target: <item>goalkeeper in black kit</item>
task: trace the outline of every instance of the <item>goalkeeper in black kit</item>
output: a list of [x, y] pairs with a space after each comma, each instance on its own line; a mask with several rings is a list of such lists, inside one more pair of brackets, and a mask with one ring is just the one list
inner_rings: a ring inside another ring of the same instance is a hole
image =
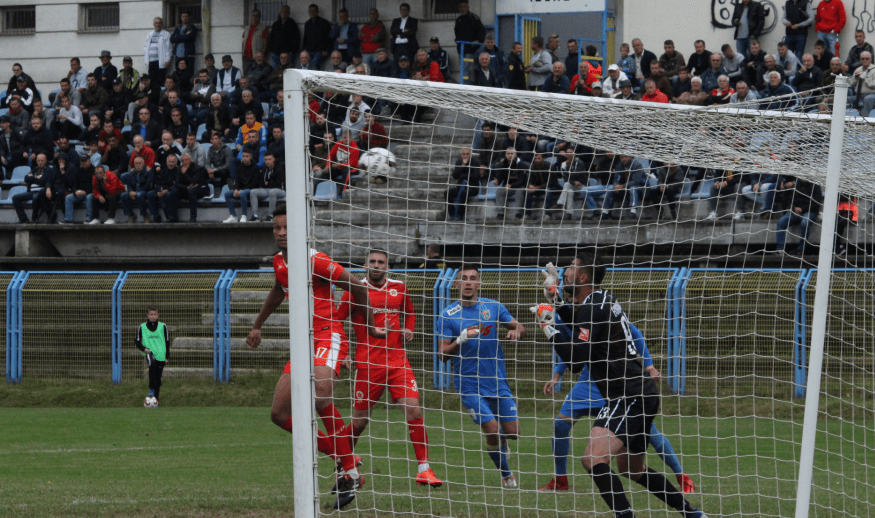
[[[582, 461], [583, 466], [591, 475], [603, 498], [616, 517], [629, 518], [634, 516], [620, 479], [611, 469], [611, 461], [615, 456], [620, 473], [636, 482], [688, 518], [706, 518], [705, 514], [692, 506], [664, 476], [645, 465], [647, 434], [659, 409], [660, 397], [656, 383], [645, 370], [634, 343], [628, 319], [619, 303], [609, 291], [599, 288], [606, 270], [590, 252], [580, 252], [563, 273], [565, 302], [555, 306], [541, 303], [536, 312], [543, 331], [562, 360], [578, 373], [588, 364], [591, 379], [608, 402], [594, 422]], [[563, 340], [556, 328], [556, 316], [571, 329], [571, 341]]]

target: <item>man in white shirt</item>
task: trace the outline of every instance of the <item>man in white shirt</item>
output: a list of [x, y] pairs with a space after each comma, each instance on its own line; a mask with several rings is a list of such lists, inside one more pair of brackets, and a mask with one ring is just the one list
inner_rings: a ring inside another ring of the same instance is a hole
[[166, 70], [170, 67], [172, 53], [171, 52], [170, 33], [163, 29], [163, 20], [160, 16], [153, 19], [153, 26], [154, 30], [147, 35], [144, 47], [144, 59], [145, 63], [148, 68], [148, 74], [157, 85], [163, 84], [166, 76]]
[[613, 95], [620, 92], [620, 82], [629, 79], [623, 71], [619, 69], [618, 64], [611, 64], [608, 68], [608, 77], [603, 81], [602, 86], [604, 94], [608, 97], [613, 97]]
[[233, 66], [233, 58], [229, 54], [222, 57], [222, 67], [217, 74], [216, 83], [216, 92], [225, 100], [227, 97], [236, 87], [242, 74], [239, 68]]
[[87, 87], [87, 78], [88, 72], [81, 68], [81, 63], [78, 57], [75, 57], [70, 60], [70, 71], [68, 71], [67, 78], [70, 82], [72, 89], [77, 91], [81, 95]]
[[419, 48], [418, 41], [416, 37], [416, 33], [418, 28], [418, 20], [410, 16], [410, 6], [406, 3], [402, 3], [399, 7], [399, 11], [400, 17], [393, 20], [390, 31], [393, 55], [396, 61], [400, 61], [400, 56], [405, 55], [410, 56], [415, 55]]

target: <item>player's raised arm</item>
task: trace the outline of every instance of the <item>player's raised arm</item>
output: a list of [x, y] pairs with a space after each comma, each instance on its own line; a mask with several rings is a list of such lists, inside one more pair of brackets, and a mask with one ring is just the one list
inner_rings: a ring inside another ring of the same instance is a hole
[[335, 286], [350, 292], [354, 301], [356, 310], [363, 311], [366, 316], [368, 331], [369, 335], [378, 338], [385, 338], [387, 335], [386, 330], [376, 328], [373, 312], [369, 306], [368, 289], [359, 279], [352, 275], [348, 271], [343, 270], [338, 279], [334, 281]]
[[247, 345], [253, 349], [258, 347], [261, 342], [261, 328], [269, 317], [283, 301], [285, 297], [284, 290], [279, 282], [275, 281], [259, 313], [247, 338]]

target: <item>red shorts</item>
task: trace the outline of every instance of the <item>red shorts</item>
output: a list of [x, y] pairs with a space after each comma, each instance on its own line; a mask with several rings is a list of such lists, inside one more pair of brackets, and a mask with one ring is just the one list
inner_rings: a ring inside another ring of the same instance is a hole
[[[336, 372], [339, 376], [342, 363], [349, 357], [349, 346], [347, 338], [343, 332], [333, 332], [329, 329], [316, 332], [314, 338], [314, 366], [327, 366]], [[286, 363], [283, 373], [290, 373], [290, 362]]]
[[356, 371], [354, 408], [361, 410], [371, 409], [381, 397], [387, 387], [393, 400], [404, 398], [419, 398], [417, 382], [409, 362], [405, 361], [405, 366], [360, 369]]

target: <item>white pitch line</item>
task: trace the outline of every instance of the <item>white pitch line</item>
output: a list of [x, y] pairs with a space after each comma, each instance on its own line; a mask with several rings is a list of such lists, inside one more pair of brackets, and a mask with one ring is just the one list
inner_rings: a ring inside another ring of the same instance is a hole
[[205, 444], [183, 445], [157, 446], [148, 446], [117, 448], [94, 448], [86, 449], [68, 448], [33, 450], [22, 450], [0, 451], [0, 455], [41, 454], [87, 453], [126, 451], [157, 450], [193, 449], [202, 448], [228, 448], [252, 446], [279, 445], [286, 445], [291, 446], [291, 442], [286, 441], [280, 442], [239, 443], [229, 444]]

